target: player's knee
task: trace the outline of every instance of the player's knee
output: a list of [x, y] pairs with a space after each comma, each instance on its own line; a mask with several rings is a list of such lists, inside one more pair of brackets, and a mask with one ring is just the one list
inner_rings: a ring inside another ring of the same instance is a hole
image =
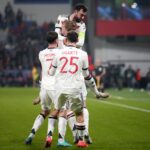
[[66, 110], [60, 110], [59, 115], [59, 117], [66, 117]]
[[51, 116], [58, 116], [59, 112], [59, 110], [58, 109], [54, 109], [51, 113]]
[[66, 114], [66, 118], [68, 118], [68, 119], [75, 116], [74, 112], [69, 110], [68, 110]]
[[40, 113], [42, 114], [46, 117], [49, 115], [50, 111], [51, 110], [44, 110]]
[[76, 108], [74, 111], [77, 116], [83, 113], [83, 107], [80, 105], [77, 107]]

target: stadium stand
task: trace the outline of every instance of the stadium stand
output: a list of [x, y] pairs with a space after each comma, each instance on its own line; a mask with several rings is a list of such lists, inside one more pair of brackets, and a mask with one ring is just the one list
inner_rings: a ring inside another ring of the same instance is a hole
[[24, 14], [21, 9], [18, 9], [17, 13], [15, 14], [12, 7], [10, 3], [8, 3], [5, 8], [4, 17], [1, 12], [0, 15], [0, 23], [1, 21], [0, 28], [0, 60], [0, 86], [32, 86], [32, 79], [31, 70], [34, 64], [37, 64], [38, 68], [39, 68], [38, 54], [41, 49], [45, 48], [46, 44], [44, 39], [45, 37], [45, 33], [49, 30], [54, 30], [54, 23], [52, 22], [48, 23], [44, 22], [42, 26], [38, 25], [36, 21], [24, 20], [23, 21], [23, 16]]

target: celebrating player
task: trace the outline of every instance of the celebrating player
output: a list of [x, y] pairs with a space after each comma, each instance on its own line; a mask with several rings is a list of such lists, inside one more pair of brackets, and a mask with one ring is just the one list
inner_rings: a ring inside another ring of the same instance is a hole
[[[53, 103], [56, 110], [57, 110], [57, 96], [56, 91], [54, 87], [55, 81], [55, 77], [49, 76], [48, 73], [49, 69], [50, 69], [53, 58], [59, 49], [57, 48], [58, 42], [58, 35], [57, 33], [53, 31], [47, 33], [47, 37], [48, 47], [40, 52], [39, 55], [39, 59], [41, 63], [42, 68], [42, 72], [41, 87], [40, 91], [41, 109], [42, 109], [41, 113], [37, 116], [35, 120], [31, 131], [25, 142], [27, 145], [31, 144], [37, 130], [39, 129], [43, 122], [46, 117], [50, 112], [52, 102]], [[48, 131], [51, 131], [51, 132], [48, 132], [48, 136], [49, 135], [53, 134], [51, 133], [52, 131], [50, 130], [51, 126], [50, 122], [48, 125]], [[49, 141], [49, 140], [53, 140], [49, 138], [46, 139], [46, 145], [44, 146], [48, 147]]]
[[[85, 35], [86, 29], [85, 20], [87, 13], [87, 7], [82, 4], [79, 4], [74, 7], [73, 12], [70, 16], [68, 15], [59, 15], [57, 21], [56, 25], [55, 26], [56, 29], [54, 30], [60, 35], [63, 28], [64, 22], [67, 20], [71, 20], [76, 22], [76, 32], [77, 32], [79, 37], [78, 38], [78, 42], [76, 43], [76, 47], [81, 48], [83, 47], [85, 39]], [[92, 144], [92, 141], [89, 135], [89, 113], [87, 108], [86, 107], [86, 100], [87, 92], [85, 84], [84, 78], [85, 77], [81, 76], [82, 80], [82, 85], [83, 83], [82, 89], [82, 93], [84, 101], [84, 107], [83, 111], [86, 128], [85, 130], [86, 132], [85, 137], [86, 141], [88, 144]], [[69, 123], [70, 128], [72, 129], [74, 138], [74, 139], [75, 144], [78, 140], [75, 135], [74, 129], [75, 117], [73, 113], [69, 111], [67, 114], [67, 118]], [[107, 93], [104, 93], [104, 98], [108, 97]]]
[[64, 22], [66, 20], [75, 21], [77, 25], [76, 32], [77, 32], [79, 36], [78, 41], [76, 45], [76, 47], [80, 47], [79, 48], [83, 46], [84, 44], [85, 38], [86, 26], [84, 21], [87, 13], [87, 9], [86, 6], [83, 5], [83, 4], [79, 4], [75, 6], [73, 10], [73, 13], [70, 15], [59, 15], [57, 21], [56, 25], [55, 26], [55, 31], [59, 34], [61, 34], [61, 30]]
[[52, 63], [52, 67], [50, 71], [50, 75], [54, 75], [55, 73], [55, 82], [58, 84], [55, 84], [55, 88], [60, 92], [60, 98], [58, 101], [59, 108], [61, 108], [66, 102], [66, 100], [68, 100], [70, 105], [71, 110], [75, 111], [77, 121], [75, 126], [79, 136], [79, 140], [77, 144], [78, 147], [87, 147], [88, 145], [84, 140], [85, 132], [84, 134], [85, 128], [85, 126], [83, 116], [83, 103], [82, 94], [81, 90], [83, 85], [81, 75], [82, 73], [85, 78], [85, 79], [89, 84], [90, 87], [97, 97], [106, 96], [105, 94], [98, 91], [96, 87], [95, 82], [91, 75], [89, 74], [88, 67], [88, 60], [87, 53], [83, 51], [80, 49], [76, 48], [76, 44], [78, 40], [78, 35], [76, 32], [72, 31], [67, 34], [67, 47], [61, 50], [56, 54], [54, 59]]
[[[77, 26], [76, 29], [76, 30], [78, 34], [78, 42], [76, 43], [76, 47], [81, 48], [84, 44], [85, 38], [86, 26], [84, 21], [87, 14], [87, 7], [82, 4], [79, 4], [74, 7], [73, 12], [71, 15], [59, 15], [57, 21], [56, 25], [55, 26], [55, 30], [58, 34], [62, 34], [61, 33], [63, 26], [63, 25], [66, 20], [70, 20], [75, 21]], [[89, 135], [89, 130], [88, 132], [89, 124], [89, 113], [87, 108], [86, 107], [86, 99], [87, 93], [85, 84], [84, 79], [81, 75], [81, 78], [83, 78], [82, 82], [83, 82], [82, 92], [84, 101], [84, 111], [83, 109], [85, 124], [86, 122], [86, 134], [85, 136], [87, 140], [87, 143], [90, 144], [92, 143], [92, 141]], [[74, 143], [76, 143], [78, 142], [78, 138], [77, 140], [74, 126], [75, 122], [75, 117], [73, 112], [69, 111], [67, 114], [67, 116], [68, 122], [70, 127], [73, 132], [74, 139]], [[64, 124], [66, 124], [65, 121], [64, 119]]]

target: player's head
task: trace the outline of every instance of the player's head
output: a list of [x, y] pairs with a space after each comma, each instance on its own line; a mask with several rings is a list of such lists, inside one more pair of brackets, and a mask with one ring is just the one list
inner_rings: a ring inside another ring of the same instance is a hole
[[77, 22], [84, 21], [87, 14], [87, 10], [88, 10], [86, 6], [82, 4], [78, 4], [74, 7], [73, 11], [74, 15], [74, 20]]
[[76, 44], [78, 41], [78, 34], [74, 31], [70, 31], [69, 33], [68, 31], [67, 37], [67, 41], [68, 43], [72, 43]]
[[54, 31], [48, 31], [46, 37], [47, 42], [50, 44], [56, 43], [58, 38], [58, 34]]
[[62, 25], [61, 33], [65, 36], [66, 36], [69, 31], [73, 31], [76, 30], [77, 26], [75, 21], [73, 21], [65, 20]]
[[67, 20], [63, 23], [65, 23], [65, 27], [68, 32], [71, 31], [72, 31], [76, 30], [77, 26], [75, 21], [71, 21]]

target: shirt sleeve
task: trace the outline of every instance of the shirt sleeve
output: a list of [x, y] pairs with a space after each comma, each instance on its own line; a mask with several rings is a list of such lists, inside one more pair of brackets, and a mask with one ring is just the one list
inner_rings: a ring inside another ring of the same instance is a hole
[[88, 68], [89, 68], [88, 57], [86, 52], [84, 52], [83, 59], [82, 72], [82, 73], [85, 78], [89, 76], [90, 74]]
[[42, 62], [44, 58], [41, 50], [39, 53], [39, 58], [40, 62]]
[[56, 54], [52, 62], [52, 66], [50, 70], [49, 71], [49, 75], [51, 76], [55, 75], [55, 73], [57, 69], [57, 57]]
[[79, 40], [76, 45], [78, 46], [76, 47], [80, 47], [79, 48], [83, 46], [85, 41], [85, 37], [86, 29], [85, 23], [82, 23], [78, 30], [77, 29], [78, 35], [78, 40]]
[[57, 53], [54, 57], [54, 58], [52, 62], [52, 66], [55, 68], [57, 68]]

